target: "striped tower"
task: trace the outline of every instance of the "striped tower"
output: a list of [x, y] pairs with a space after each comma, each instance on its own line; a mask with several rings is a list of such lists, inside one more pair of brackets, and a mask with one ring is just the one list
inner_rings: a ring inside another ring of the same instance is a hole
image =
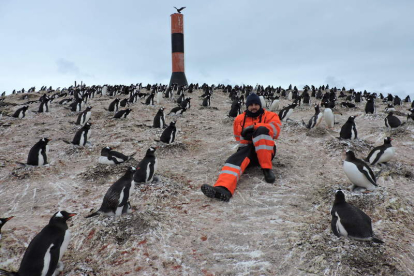
[[188, 85], [187, 80], [185, 75], [184, 64], [184, 35], [183, 31], [184, 29], [183, 14], [177, 13], [173, 13], [175, 14], [171, 14], [171, 19], [172, 41], [172, 75], [170, 81], [170, 87], [173, 83], [177, 83], [179, 85]]

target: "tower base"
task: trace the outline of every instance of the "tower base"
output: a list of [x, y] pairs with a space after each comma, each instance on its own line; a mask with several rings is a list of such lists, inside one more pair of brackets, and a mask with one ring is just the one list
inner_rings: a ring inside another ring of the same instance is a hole
[[187, 87], [188, 83], [184, 72], [173, 72], [170, 81], [169, 86], [170, 86], [175, 83], [176, 83], [180, 86], [186, 85]]

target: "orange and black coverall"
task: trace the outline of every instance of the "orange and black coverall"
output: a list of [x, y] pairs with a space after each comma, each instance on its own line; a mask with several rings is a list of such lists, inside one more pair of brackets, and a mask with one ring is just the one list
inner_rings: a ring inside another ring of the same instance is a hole
[[[243, 113], [237, 116], [234, 122], [233, 127], [234, 137], [240, 144], [237, 152], [235, 153], [227, 159], [217, 180], [214, 186], [222, 186], [228, 189], [231, 193], [233, 195], [240, 177], [251, 162], [258, 162], [262, 169], [272, 169], [272, 160], [274, 157], [276, 149], [274, 139], [278, 138], [282, 124], [278, 115], [270, 111], [264, 110], [264, 113], [255, 118], [246, 116], [246, 112]], [[250, 125], [254, 125], [254, 132], [251, 140], [248, 140], [241, 136], [242, 130]]]

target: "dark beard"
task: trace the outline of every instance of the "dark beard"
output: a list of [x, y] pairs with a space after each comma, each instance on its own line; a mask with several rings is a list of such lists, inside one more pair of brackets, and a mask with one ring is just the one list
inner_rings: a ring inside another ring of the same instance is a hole
[[246, 112], [246, 116], [248, 117], [252, 117], [255, 118], [259, 116], [264, 113], [264, 109], [262, 108], [260, 108], [256, 113], [252, 113], [252, 112], [248, 110], [244, 111]]

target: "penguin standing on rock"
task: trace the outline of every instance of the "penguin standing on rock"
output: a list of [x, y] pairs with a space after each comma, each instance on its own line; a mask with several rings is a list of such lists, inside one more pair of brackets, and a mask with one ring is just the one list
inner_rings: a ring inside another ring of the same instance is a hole
[[16, 110], [14, 114], [13, 113], [12, 117], [21, 119], [25, 117], [26, 113], [27, 109], [28, 111], [28, 106], [26, 106], [28, 105], [24, 106]]
[[138, 165], [138, 168], [134, 175], [134, 179], [135, 183], [147, 183], [152, 181], [157, 168], [157, 159], [155, 155], [155, 150], [156, 152], [157, 147], [150, 147], [147, 151], [145, 156]]
[[362, 241], [371, 241], [377, 243], [383, 243], [383, 241], [375, 238], [373, 233], [371, 220], [369, 216], [359, 209], [351, 204], [347, 203], [345, 199], [345, 196], [341, 189], [335, 192], [335, 198], [333, 206], [331, 210], [332, 219], [331, 224], [331, 228], [334, 234], [338, 237], [342, 236], [347, 237], [351, 239]]
[[85, 146], [89, 139], [91, 133], [90, 126], [91, 128], [91, 123], [88, 122], [81, 128], [77, 131], [73, 139], [72, 144], [81, 146]]
[[70, 241], [71, 235], [66, 221], [77, 214], [73, 213], [69, 213], [65, 211], [59, 211], [54, 214], [47, 225], [43, 228], [41, 232], [36, 235], [30, 243], [24, 254], [20, 267], [17, 273], [0, 270], [0, 275], [35, 276], [48, 276], [57, 275], [63, 270], [64, 266], [62, 262], [60, 261], [68, 246]]
[[347, 121], [342, 127], [340, 133], [340, 138], [345, 139], [357, 139], [357, 131], [355, 121], [354, 121], [357, 116], [357, 115], [355, 116], [350, 116]]
[[48, 155], [49, 149], [48, 142], [52, 140], [46, 138], [42, 138], [33, 146], [29, 152], [27, 163], [29, 165], [40, 166], [48, 164], [47, 153]]
[[156, 128], [165, 128], [166, 125], [165, 120], [164, 107], [161, 107], [158, 111], [154, 118], [153, 123], [153, 127]]
[[381, 163], [385, 163], [392, 159], [392, 158], [395, 154], [395, 150], [393, 146], [391, 145], [392, 137], [388, 137], [384, 139], [384, 144], [381, 146], [376, 147], [372, 149], [365, 161], [371, 163], [369, 164], [373, 165]]
[[400, 126], [402, 124], [398, 117], [394, 116], [393, 113], [394, 112], [389, 112], [388, 116], [384, 119], [386, 127], [389, 128], [396, 128]]
[[99, 158], [98, 162], [102, 164], [105, 164], [110, 165], [119, 164], [127, 161], [131, 159], [136, 153], [133, 154], [129, 156], [127, 156], [119, 152], [115, 151], [113, 151], [111, 147], [106, 147], [101, 150], [101, 155]]
[[160, 138], [160, 142], [161, 141], [165, 143], [170, 144], [174, 142], [176, 133], [176, 125], [175, 127], [176, 122], [174, 121], [172, 121], [168, 127], [164, 130]]
[[115, 119], [122, 119], [120, 118], [126, 119], [128, 115], [129, 115], [132, 110], [133, 109], [124, 109], [126, 110], [121, 110], [117, 112], [114, 116]]
[[358, 187], [366, 188], [364, 189], [368, 190], [374, 190], [378, 186], [376, 182], [376, 178], [373, 172], [369, 166], [365, 162], [360, 159], [357, 159], [353, 151], [348, 150], [346, 153], [346, 158], [343, 163], [343, 168], [345, 173], [348, 178], [354, 185], [353, 190], [354, 190]]
[[101, 213], [110, 216], [119, 216], [123, 214], [130, 213], [132, 212], [131, 207], [129, 203], [129, 198], [133, 191], [135, 186], [135, 183], [133, 179], [136, 168], [131, 166], [122, 177], [113, 184], [107, 191], [104, 197], [103, 201], [99, 210], [87, 216], [86, 219], [100, 214]]
[[79, 114], [76, 123], [78, 125], [83, 125], [89, 121], [91, 117], [91, 111], [92, 107], [90, 106], [88, 106], [84, 111]]
[[1, 231], [2, 227], [6, 224], [5, 223], [15, 217], [13, 216], [5, 218], [0, 218], [0, 241], [1, 239]]

